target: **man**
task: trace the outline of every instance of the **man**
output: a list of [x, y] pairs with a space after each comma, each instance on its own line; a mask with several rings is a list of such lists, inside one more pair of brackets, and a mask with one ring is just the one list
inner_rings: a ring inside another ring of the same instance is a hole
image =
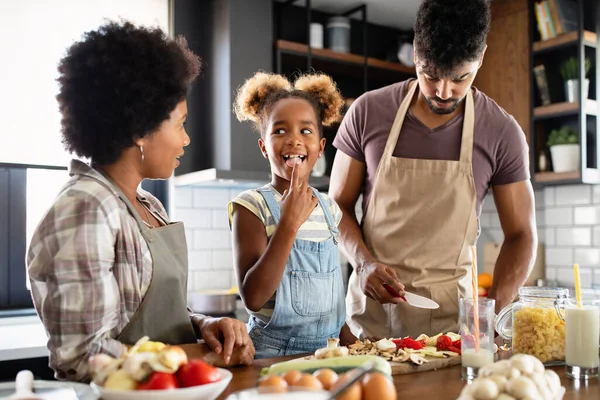
[[[365, 93], [355, 101], [346, 115], [333, 143], [338, 149], [331, 174], [330, 195], [341, 207], [344, 215], [340, 225], [342, 250], [355, 269], [350, 278], [347, 300], [347, 321], [353, 335], [360, 337], [390, 337], [428, 335], [458, 330], [458, 298], [472, 296], [471, 249], [478, 235], [478, 219], [483, 201], [491, 185], [505, 239], [495, 268], [494, 282], [488, 297], [496, 299], [496, 312], [511, 302], [529, 274], [537, 246], [533, 191], [529, 180], [528, 149], [524, 134], [516, 121], [491, 99], [471, 85], [483, 61], [490, 22], [489, 0], [424, 0], [419, 9], [415, 23], [414, 56], [417, 78]], [[407, 291], [433, 299], [441, 306], [437, 310], [426, 310], [413, 307], [389, 293], [382, 284], [387, 284], [401, 294]], [[361, 193], [364, 217], [360, 226], [353, 209]], [[352, 341], [353, 337], [347, 330], [342, 336], [342, 342]]]

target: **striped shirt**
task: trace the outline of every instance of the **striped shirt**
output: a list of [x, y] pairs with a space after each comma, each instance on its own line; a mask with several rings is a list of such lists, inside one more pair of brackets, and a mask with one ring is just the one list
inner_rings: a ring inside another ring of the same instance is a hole
[[[88, 359], [92, 354], [103, 353], [117, 357], [121, 355], [124, 346], [116, 338], [127, 325], [138, 308], [149, 287], [152, 276], [153, 264], [149, 249], [136, 220], [118, 194], [114, 186], [101, 173], [82, 162], [73, 159], [70, 169], [71, 177], [37, 227], [31, 241], [27, 256], [27, 266], [35, 308], [43, 323], [49, 337], [50, 366], [55, 370], [58, 379], [85, 380], [89, 378]], [[168, 221], [168, 217], [161, 203], [149, 193], [138, 187], [137, 197], [159, 220]]]
[[[236, 204], [241, 206], [247, 209], [251, 212], [262, 222], [265, 227], [266, 234], [268, 239], [272, 237], [276, 229], [276, 225], [273, 217], [263, 197], [258, 190], [255, 189], [242, 192], [230, 202], [228, 208], [229, 222], [231, 227], [233, 207]], [[319, 205], [312, 213], [299, 229], [295, 238], [309, 241], [318, 242], [327, 241], [331, 236], [323, 210]], [[247, 311], [264, 324], [268, 323], [273, 313], [275, 306], [276, 292], [259, 312]], [[322, 194], [334, 219], [335, 226], [339, 226], [342, 217], [342, 213], [337, 203], [326, 195]], [[273, 192], [277, 204], [280, 205], [283, 196], [270, 184], [262, 187], [261, 189], [268, 188]]]

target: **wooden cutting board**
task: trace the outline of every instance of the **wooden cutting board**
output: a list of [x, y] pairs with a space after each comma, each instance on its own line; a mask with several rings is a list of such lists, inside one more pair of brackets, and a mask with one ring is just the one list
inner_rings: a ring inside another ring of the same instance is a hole
[[418, 372], [422, 372], [440, 369], [450, 366], [457, 365], [461, 363], [461, 357], [459, 356], [447, 357], [449, 358], [430, 357], [426, 356], [425, 358], [430, 362], [424, 363], [421, 365], [416, 365], [411, 362], [401, 362], [403, 363], [389, 361], [392, 371], [392, 375], [396, 375], [407, 374]]

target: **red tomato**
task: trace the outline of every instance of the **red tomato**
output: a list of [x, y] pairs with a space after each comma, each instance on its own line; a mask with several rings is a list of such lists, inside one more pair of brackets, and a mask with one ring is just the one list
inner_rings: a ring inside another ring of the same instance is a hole
[[154, 372], [148, 379], [148, 381], [142, 382], [138, 385], [137, 390], [158, 390], [173, 389], [178, 388], [178, 384], [176, 379], [174, 375], [169, 373], [161, 372]]
[[177, 372], [177, 378], [181, 387], [185, 387], [196, 386], [220, 381], [222, 377], [218, 369], [201, 360], [197, 359], [198, 360], [191, 360], [186, 364], [182, 365]]
[[441, 351], [446, 350], [448, 350], [448, 346], [452, 346], [452, 340], [449, 336], [445, 335], [443, 335], [437, 338], [436, 349]]

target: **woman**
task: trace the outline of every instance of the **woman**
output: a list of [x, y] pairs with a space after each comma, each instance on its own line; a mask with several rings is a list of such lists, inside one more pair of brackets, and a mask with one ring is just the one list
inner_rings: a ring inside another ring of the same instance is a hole
[[91, 160], [90, 165], [73, 159], [70, 169], [71, 177], [35, 231], [28, 252], [27, 265], [35, 307], [49, 335], [50, 364], [59, 379], [89, 380], [88, 358], [101, 352], [117, 357], [142, 336], [147, 335], [153, 340], [176, 344], [196, 343], [200, 337], [228, 364], [234, 348], [237, 362], [252, 363], [254, 349], [243, 322], [227, 318], [218, 319], [192, 313], [187, 307], [187, 252], [183, 223], [170, 223], [164, 208], [156, 198], [139, 187], [143, 179], [166, 179], [171, 176], [190, 141], [184, 127], [187, 114], [186, 94], [200, 70], [200, 59], [188, 48], [184, 39], [170, 39], [159, 28], [139, 28], [127, 22], [117, 23], [112, 22], [85, 34], [83, 40], [71, 46], [59, 65], [59, 93], [57, 98], [62, 116], [63, 141], [69, 151]]

